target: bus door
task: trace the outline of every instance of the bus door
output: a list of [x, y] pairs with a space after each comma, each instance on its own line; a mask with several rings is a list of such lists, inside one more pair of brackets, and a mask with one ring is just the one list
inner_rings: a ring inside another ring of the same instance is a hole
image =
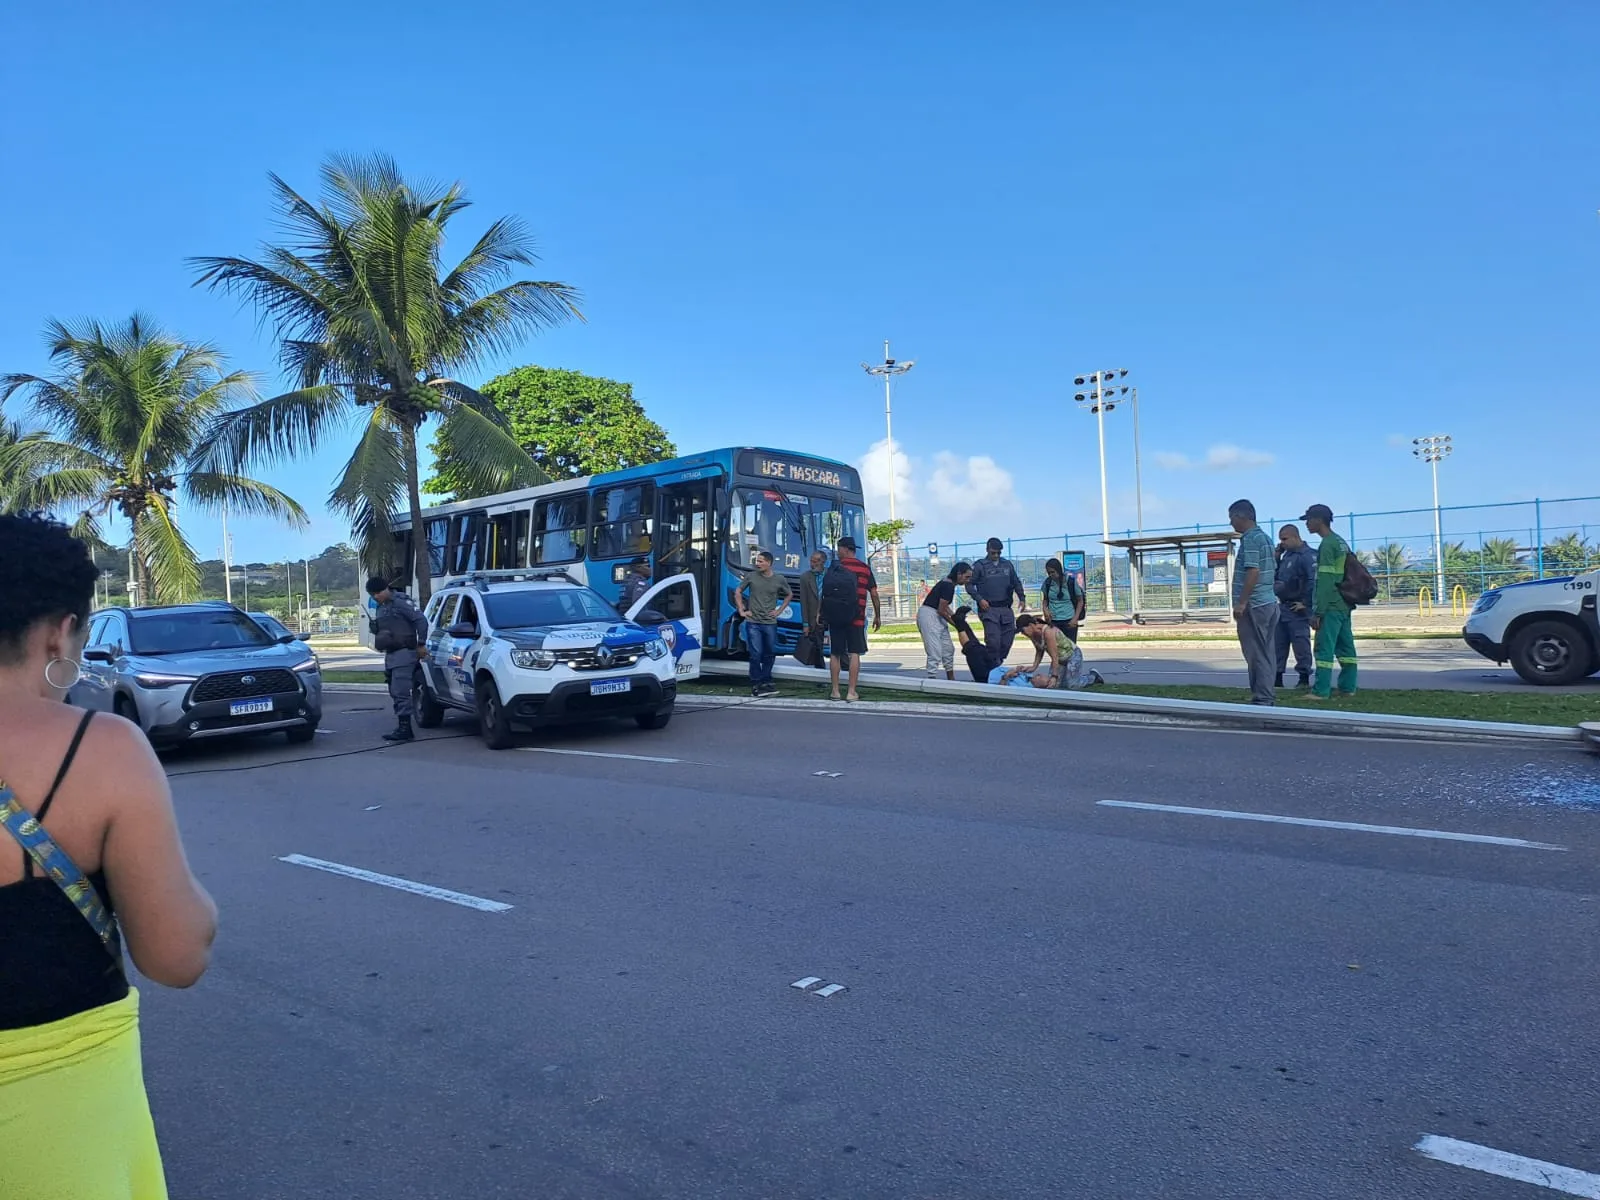
[[487, 567], [492, 570], [519, 569], [529, 566], [528, 547], [530, 527], [530, 511], [526, 506], [513, 511], [497, 513], [490, 515], [487, 549]]
[[716, 543], [712, 535], [711, 492], [714, 482], [712, 478], [698, 478], [660, 485], [657, 489], [657, 518], [654, 531], [654, 579], [663, 580], [684, 574], [692, 575], [697, 585], [695, 597], [703, 631], [716, 628], [715, 609], [716, 601], [714, 549]]

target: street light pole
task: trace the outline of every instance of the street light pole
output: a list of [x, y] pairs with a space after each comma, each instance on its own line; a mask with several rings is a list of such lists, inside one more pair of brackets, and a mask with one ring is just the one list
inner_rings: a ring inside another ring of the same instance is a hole
[[1445, 601], [1445, 583], [1441, 512], [1438, 485], [1438, 464], [1453, 452], [1452, 438], [1448, 435], [1432, 435], [1413, 439], [1414, 455], [1430, 465], [1432, 476], [1436, 558], [1436, 603], [1442, 606]]
[[1087, 376], [1075, 376], [1074, 383], [1079, 389], [1092, 384], [1092, 393], [1076, 392], [1075, 401], [1080, 404], [1091, 403], [1091, 411], [1097, 416], [1099, 445], [1104, 565], [1104, 602], [1107, 615], [1115, 610], [1112, 571], [1112, 554], [1109, 535], [1109, 510], [1104, 428], [1104, 414], [1115, 408], [1120, 399], [1128, 394], [1129, 388], [1116, 382], [1128, 375], [1127, 369], [1095, 371]]
[[1142, 477], [1140, 447], [1140, 431], [1138, 400], [1138, 387], [1131, 388], [1131, 398], [1133, 421], [1135, 464], [1136, 486], [1136, 515], [1138, 536], [1143, 536], [1142, 505]]
[[[895, 496], [895, 468], [894, 445], [892, 437], [892, 404], [891, 381], [894, 376], [906, 373], [914, 366], [914, 360], [898, 362], [890, 356], [890, 342], [886, 339], [884, 343], [884, 361], [879, 364], [861, 363], [863, 369], [872, 375], [881, 375], [884, 380], [886, 432], [888, 456], [888, 486], [889, 518], [892, 526], [896, 519]], [[899, 539], [897, 533], [890, 546], [892, 569], [892, 591], [896, 613], [898, 613], [900, 586], [899, 553]]]
[[231, 571], [231, 555], [230, 538], [228, 528], [228, 508], [225, 502], [222, 509], [222, 554], [224, 565], [225, 596], [227, 603], [232, 604]]

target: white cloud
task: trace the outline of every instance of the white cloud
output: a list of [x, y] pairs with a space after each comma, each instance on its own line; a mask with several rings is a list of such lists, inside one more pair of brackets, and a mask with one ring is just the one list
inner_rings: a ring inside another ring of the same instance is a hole
[[1229, 471], [1251, 469], [1273, 465], [1276, 456], [1268, 452], [1247, 449], [1228, 443], [1220, 443], [1210, 446], [1202, 460], [1194, 460], [1185, 454], [1173, 452], [1157, 452], [1154, 457], [1158, 466], [1167, 470], [1184, 470]]
[[[912, 459], [896, 443], [892, 467], [896, 517], [943, 527], [1019, 515], [1022, 507], [1011, 472], [986, 455], [964, 456], [948, 451], [935, 452], [930, 465]], [[888, 487], [891, 469], [887, 440], [879, 440], [858, 461], [869, 515], [874, 519], [888, 519]]]

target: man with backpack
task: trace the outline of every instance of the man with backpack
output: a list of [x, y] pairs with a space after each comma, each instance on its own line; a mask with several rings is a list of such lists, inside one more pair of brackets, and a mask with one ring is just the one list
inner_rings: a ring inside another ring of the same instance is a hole
[[1314, 504], [1309, 507], [1302, 518], [1310, 532], [1321, 537], [1317, 559], [1317, 575], [1312, 607], [1311, 626], [1315, 633], [1315, 683], [1311, 694], [1318, 699], [1329, 699], [1332, 694], [1334, 665], [1339, 667], [1337, 686], [1342, 695], [1351, 695], [1356, 692], [1358, 667], [1351, 620], [1352, 604], [1340, 588], [1346, 577], [1351, 552], [1348, 544], [1331, 529], [1332, 511], [1328, 505]]
[[841, 666], [848, 664], [848, 691], [845, 699], [851, 702], [859, 700], [858, 690], [861, 656], [867, 650], [865, 613], [869, 596], [873, 606], [873, 631], [881, 629], [881, 606], [876, 579], [870, 564], [857, 557], [857, 544], [851, 536], [844, 536], [838, 540], [836, 560], [824, 574], [821, 587], [821, 616], [830, 640], [829, 670], [832, 688], [831, 699], [838, 701]]

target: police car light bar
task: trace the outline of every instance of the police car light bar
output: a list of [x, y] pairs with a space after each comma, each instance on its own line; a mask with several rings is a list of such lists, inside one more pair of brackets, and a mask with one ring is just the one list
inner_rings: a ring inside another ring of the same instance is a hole
[[443, 586], [462, 583], [475, 583], [561, 580], [580, 586], [579, 581], [564, 569], [537, 570], [533, 569], [498, 569], [469, 572], [462, 576], [444, 579]]

